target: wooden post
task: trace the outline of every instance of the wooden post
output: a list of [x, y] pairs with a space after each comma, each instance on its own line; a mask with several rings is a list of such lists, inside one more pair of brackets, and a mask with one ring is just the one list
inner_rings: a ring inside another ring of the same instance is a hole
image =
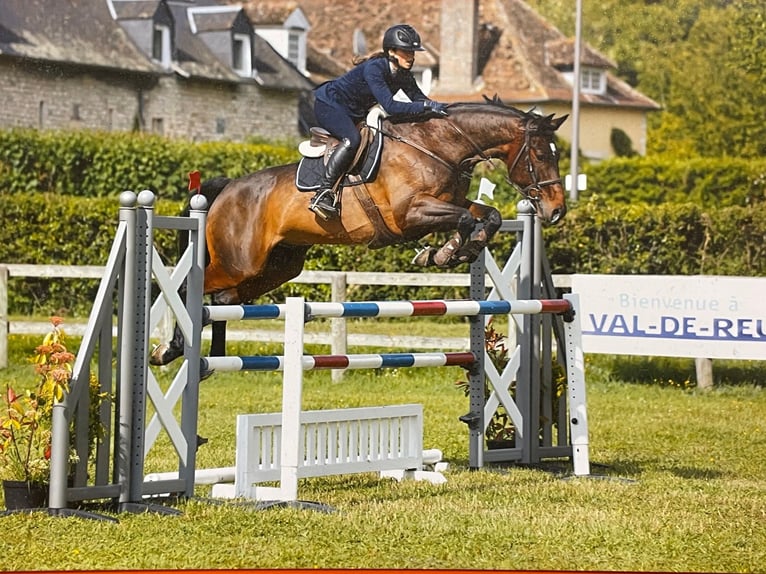
[[[346, 319], [342, 317], [331, 319], [331, 353], [335, 355], [345, 355], [348, 351], [347, 332]], [[333, 274], [331, 281], [331, 300], [335, 303], [342, 303], [346, 301], [347, 281], [346, 273]], [[331, 377], [333, 382], [340, 382], [343, 378], [344, 370], [332, 369]]]
[[708, 390], [712, 389], [714, 385], [713, 380], [713, 363], [712, 359], [702, 358], [696, 358], [695, 361], [697, 385], [699, 389]]
[[9, 274], [7, 266], [0, 264], [0, 369], [8, 368], [8, 336], [9, 332], [8, 309], [8, 280]]

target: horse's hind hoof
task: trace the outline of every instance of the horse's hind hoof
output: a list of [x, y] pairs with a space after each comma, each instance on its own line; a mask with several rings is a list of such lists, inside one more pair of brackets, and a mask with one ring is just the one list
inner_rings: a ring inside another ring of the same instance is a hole
[[165, 356], [169, 348], [169, 345], [163, 343], [155, 346], [151, 353], [149, 357], [149, 364], [156, 366], [163, 366], [167, 364]]

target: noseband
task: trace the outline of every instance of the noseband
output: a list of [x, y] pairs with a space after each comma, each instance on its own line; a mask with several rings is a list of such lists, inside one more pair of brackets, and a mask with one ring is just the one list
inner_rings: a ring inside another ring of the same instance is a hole
[[[534, 203], [539, 203], [541, 199], [542, 188], [552, 185], [559, 184], [562, 182], [561, 178], [539, 181], [537, 174], [531, 160], [531, 136], [535, 130], [531, 127], [532, 121], [528, 121], [525, 127], [524, 143], [519, 149], [513, 162], [507, 172], [506, 181], [512, 186], [526, 199]], [[521, 188], [509, 179], [520, 161], [525, 151], [526, 157], [527, 171], [532, 182], [524, 188]]]

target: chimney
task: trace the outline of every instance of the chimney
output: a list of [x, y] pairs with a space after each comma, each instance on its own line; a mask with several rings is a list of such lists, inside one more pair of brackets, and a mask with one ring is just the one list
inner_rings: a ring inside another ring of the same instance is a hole
[[442, 0], [441, 15], [441, 31], [438, 90], [439, 94], [468, 94], [472, 92], [477, 73], [478, 41], [478, 0]]

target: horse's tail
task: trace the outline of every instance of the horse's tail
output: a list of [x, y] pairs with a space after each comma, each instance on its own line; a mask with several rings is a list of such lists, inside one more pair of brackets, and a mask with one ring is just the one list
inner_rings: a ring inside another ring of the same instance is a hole
[[[213, 202], [232, 179], [223, 176], [219, 176], [202, 182], [199, 192], [204, 195], [208, 202], [208, 209]], [[178, 243], [179, 255], [185, 252], [188, 245], [188, 233], [179, 233], [178, 238]], [[191, 210], [188, 201], [182, 212], [182, 216], [188, 216]], [[206, 264], [209, 262], [206, 248]]]

